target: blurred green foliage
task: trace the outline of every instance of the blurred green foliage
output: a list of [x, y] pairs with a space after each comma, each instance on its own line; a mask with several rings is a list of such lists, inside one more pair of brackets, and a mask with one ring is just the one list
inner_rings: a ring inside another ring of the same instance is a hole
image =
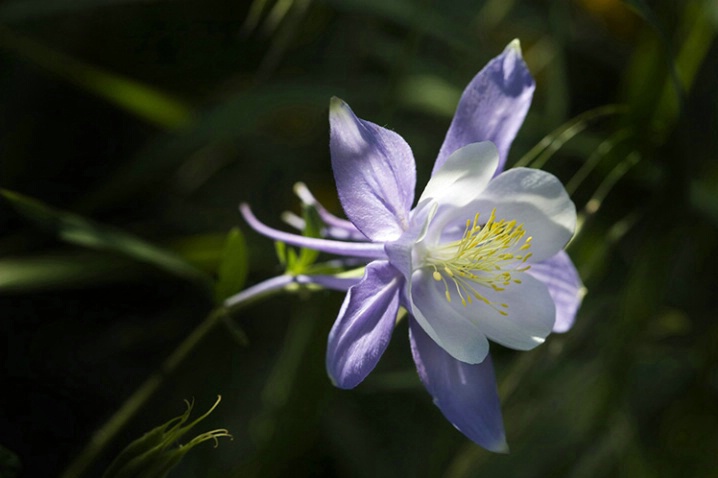
[[[85, 476], [98, 476], [127, 444], [172, 416], [177, 400], [194, 397], [206, 409], [218, 393], [224, 397], [222, 407], [206, 420], [208, 427], [229, 429], [235, 439], [216, 449], [203, 444], [191, 452], [170, 476], [239, 477], [256, 476], [633, 477], [714, 476], [718, 435], [718, 336], [715, 258], [718, 254], [718, 41], [718, 5], [712, 0], [433, 1], [429, 0], [255, 0], [249, 1], [7, 0], [0, 7], [0, 322], [5, 340], [0, 405], [0, 445], [9, 474], [21, 466], [26, 476], [58, 476], [99, 436], [93, 434], [152, 376], [150, 392], [87, 464]], [[375, 373], [353, 392], [334, 390], [324, 372], [325, 339], [342, 301], [341, 293], [320, 292], [275, 298], [216, 321], [217, 327], [201, 328], [213, 304], [249, 285], [282, 273], [272, 243], [246, 230], [235, 207], [248, 200], [259, 217], [279, 227], [279, 212], [298, 209], [291, 185], [302, 180], [331, 211], [340, 212], [329, 164], [327, 109], [330, 96], [342, 96], [360, 116], [397, 131], [413, 146], [421, 185], [426, 181], [464, 84], [513, 38], [520, 38], [526, 60], [538, 83], [533, 106], [508, 159], [553, 171], [568, 187], [580, 212], [581, 229], [568, 248], [589, 290], [573, 330], [526, 354], [493, 347], [511, 455], [494, 455], [472, 444], [445, 421], [417, 380], [402, 323]], [[202, 338], [192, 349], [181, 349], [190, 336]]]

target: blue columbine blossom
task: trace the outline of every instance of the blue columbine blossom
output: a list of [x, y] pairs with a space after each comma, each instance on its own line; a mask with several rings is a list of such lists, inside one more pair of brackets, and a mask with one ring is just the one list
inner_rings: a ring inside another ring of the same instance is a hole
[[415, 164], [410, 147], [398, 134], [355, 116], [347, 104], [336, 98], [331, 99], [330, 112], [332, 165], [341, 203], [349, 221], [332, 216], [300, 185], [297, 191], [304, 202], [314, 204], [326, 224], [325, 238], [309, 238], [274, 230], [260, 223], [245, 204], [240, 207], [248, 223], [262, 234], [287, 243], [368, 261], [361, 280], [327, 276], [298, 278], [348, 292], [329, 336], [326, 365], [329, 376], [339, 388], [354, 388], [372, 371], [389, 343], [400, 306], [408, 311], [411, 348], [420, 378], [447, 419], [473, 441], [492, 451], [507, 451], [493, 367], [489, 353], [489, 340], [514, 349], [529, 350], [543, 342], [550, 332], [569, 330], [580, 302], [581, 282], [571, 261], [562, 250], [575, 231], [576, 209], [559, 181], [547, 172], [522, 167], [503, 171], [508, 150], [528, 110], [535, 85], [515, 40], [472, 80], [464, 92], [428, 182], [414, 208]]

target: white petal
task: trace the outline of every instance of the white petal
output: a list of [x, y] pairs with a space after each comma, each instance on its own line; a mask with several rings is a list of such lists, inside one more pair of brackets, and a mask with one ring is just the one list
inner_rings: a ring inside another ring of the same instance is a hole
[[495, 145], [490, 142], [481, 142], [468, 144], [452, 153], [438, 170], [433, 174], [420, 198], [419, 202], [429, 198], [435, 199], [439, 204], [460, 207], [477, 198], [487, 185], [494, 174], [498, 165], [498, 152]]
[[482, 193], [480, 199], [466, 206], [464, 214], [468, 218], [477, 212], [488, 216], [492, 209], [496, 209], [496, 219], [514, 220], [523, 225], [528, 235], [533, 238], [531, 248], [532, 262], [538, 262], [553, 256], [564, 247], [573, 234], [576, 226], [576, 214], [575, 207], [559, 180], [551, 174], [536, 169], [516, 168], [505, 172], [493, 179]]
[[[520, 274], [521, 284], [511, 284], [500, 292], [481, 286], [477, 290], [491, 302], [492, 306], [476, 299], [464, 307], [452, 282], [449, 282], [450, 302], [446, 300], [444, 282], [432, 280], [431, 269], [425, 269], [415, 272], [411, 286], [414, 317], [431, 338], [455, 358], [465, 363], [479, 363], [488, 351], [486, 338], [507, 347], [519, 350], [530, 350], [542, 343], [551, 332], [555, 319], [555, 305], [545, 285], [527, 274]], [[499, 310], [505, 311], [508, 315], [502, 315]], [[504, 308], [501, 304], [506, 304], [509, 308]]]
[[488, 342], [477, 320], [472, 320], [464, 313], [457, 310], [456, 304], [462, 308], [460, 301], [454, 292], [452, 302], [446, 300], [443, 282], [433, 280], [430, 269], [421, 269], [414, 272], [410, 289], [411, 295], [409, 299], [412, 305], [412, 314], [417, 322], [430, 337], [449, 354], [459, 361], [471, 364], [476, 364], [482, 362], [488, 354], [489, 348]]
[[[545, 339], [552, 331], [556, 316], [554, 303], [545, 284], [531, 276], [527, 274], [520, 274], [514, 277], [521, 279], [521, 284], [512, 283], [502, 291], [498, 292], [488, 288], [483, 295], [499, 309], [507, 312], [506, 316], [502, 315], [496, 310], [483, 303], [476, 301], [465, 309], [476, 308], [475, 318], [478, 322], [481, 330], [491, 340], [507, 347], [519, 350], [529, 350], [544, 342]], [[509, 308], [504, 308], [499, 304], [507, 304]]]
[[434, 201], [429, 199], [420, 203], [412, 212], [410, 224], [409, 228], [402, 234], [398, 240], [386, 243], [384, 247], [386, 253], [392, 265], [403, 274], [406, 280], [407, 284], [410, 283], [413, 269], [414, 253], [417, 242], [422, 241], [427, 231], [429, 224], [437, 209], [437, 205]]

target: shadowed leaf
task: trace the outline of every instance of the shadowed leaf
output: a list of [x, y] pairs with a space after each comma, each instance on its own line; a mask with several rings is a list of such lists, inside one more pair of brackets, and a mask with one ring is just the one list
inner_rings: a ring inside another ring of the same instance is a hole
[[242, 232], [237, 228], [233, 228], [227, 236], [218, 271], [218, 277], [215, 289], [215, 298], [217, 303], [221, 303], [227, 298], [237, 293], [243, 288], [248, 272], [248, 266], [246, 245]]
[[171, 253], [130, 234], [109, 226], [100, 225], [73, 213], [67, 212], [52, 208], [36, 200], [11, 191], [0, 189], [0, 193], [20, 214], [48, 231], [57, 235], [61, 240], [76, 245], [95, 249], [115, 252], [143, 263], [150, 264], [174, 275], [190, 281], [206, 289], [210, 286], [211, 282], [210, 278], [180, 258]]

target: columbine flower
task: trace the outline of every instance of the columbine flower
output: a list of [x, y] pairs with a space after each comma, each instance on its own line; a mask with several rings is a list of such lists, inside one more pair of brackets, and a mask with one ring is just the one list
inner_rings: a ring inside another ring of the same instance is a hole
[[389, 343], [400, 306], [408, 311], [412, 353], [420, 378], [445, 416], [470, 439], [492, 451], [506, 451], [506, 445], [488, 339], [513, 349], [528, 350], [543, 342], [550, 332], [570, 329], [580, 300], [580, 281], [570, 260], [562, 250], [574, 232], [576, 219], [575, 207], [557, 178], [545, 172], [522, 167], [502, 172], [508, 150], [530, 104], [535, 84], [521, 56], [518, 40], [513, 42], [472, 80], [464, 92], [425, 189], [414, 207], [415, 165], [410, 147], [398, 134], [356, 117], [347, 104], [334, 97], [330, 104], [331, 156], [339, 197], [349, 221], [337, 218], [322, 209], [302, 186], [298, 191], [304, 202], [314, 204], [326, 224], [327, 239], [307, 238], [274, 230], [258, 222], [245, 204], [240, 208], [250, 225], [261, 233], [286, 243], [350, 257], [370, 259], [360, 281], [326, 277], [301, 278], [329, 287], [349, 289], [328, 340], [327, 371], [338, 388], [354, 388], [372, 371]]

